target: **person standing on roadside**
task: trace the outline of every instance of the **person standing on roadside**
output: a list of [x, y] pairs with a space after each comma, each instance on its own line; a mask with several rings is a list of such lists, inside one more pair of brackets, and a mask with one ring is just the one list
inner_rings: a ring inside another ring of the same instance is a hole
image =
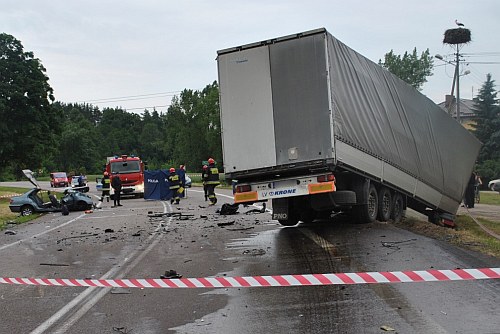
[[179, 176], [176, 172], [175, 168], [173, 166], [169, 171], [170, 173], [168, 177], [169, 187], [169, 188], [172, 192], [172, 197], [170, 203], [173, 204], [175, 200], [175, 204], [179, 204], [180, 200], [181, 185], [181, 181]]
[[114, 203], [114, 207], [118, 206], [122, 206], [120, 203], [121, 197], [122, 183], [118, 173], [116, 172], [115, 172], [112, 178], [111, 183], [111, 187], [113, 188], [114, 192], [114, 197], [113, 195]]
[[203, 165], [202, 169], [202, 173], [201, 175], [203, 187], [205, 200], [206, 202], [208, 199], [208, 188], [206, 182], [208, 178], [208, 167], [207, 165]]
[[105, 197], [107, 200], [107, 202], [109, 202], [110, 192], [111, 181], [109, 175], [110, 174], [106, 171], [104, 171], [102, 181], [101, 179], [102, 187], [102, 195], [100, 201], [103, 202]]
[[466, 208], [474, 208], [474, 199], [475, 195], [474, 190], [476, 179], [476, 174], [472, 173], [469, 179], [469, 181], [466, 188], [465, 193], [464, 203]]
[[208, 160], [207, 177], [207, 181], [206, 181], [208, 197], [210, 201], [210, 205], [215, 205], [217, 202], [217, 200], [215, 192], [215, 187], [220, 184], [219, 177], [219, 172], [216, 166], [215, 165], [215, 161], [213, 158], [209, 158]]

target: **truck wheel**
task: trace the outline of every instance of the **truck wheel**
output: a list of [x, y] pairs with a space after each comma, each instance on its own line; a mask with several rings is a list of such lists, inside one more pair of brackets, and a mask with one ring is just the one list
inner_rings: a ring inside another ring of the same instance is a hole
[[368, 188], [367, 197], [367, 204], [362, 205], [353, 207], [356, 213], [355, 215], [356, 223], [370, 223], [375, 221], [377, 217], [378, 211], [378, 194], [376, 189], [371, 183]]
[[281, 225], [286, 226], [293, 226], [297, 225], [298, 221], [296, 218], [295, 219], [279, 220], [278, 221]]
[[428, 214], [428, 222], [432, 223], [433, 224], [439, 225], [441, 222], [441, 218], [438, 212], [434, 211]]
[[301, 222], [308, 224], [313, 222], [316, 218], [316, 213], [314, 210], [310, 209], [308, 210], [306, 210], [302, 211], [300, 219]]
[[341, 191], [336, 191], [331, 194], [336, 205], [343, 206], [350, 206], [356, 204], [356, 193], [353, 191], [343, 190], [339, 190]]
[[392, 206], [391, 215], [391, 220], [395, 223], [399, 223], [401, 220], [403, 216], [404, 207], [403, 198], [401, 194], [400, 193], [396, 193], [394, 197]]
[[389, 189], [385, 187], [381, 187], [381, 188], [378, 194], [378, 212], [377, 219], [381, 222], [385, 222], [389, 220], [390, 219], [392, 204], [392, 198], [391, 193]]
[[299, 220], [297, 215], [298, 214], [290, 212], [292, 213], [289, 213], [288, 219], [284, 220], [278, 220], [279, 223], [284, 226], [293, 226], [297, 225]]

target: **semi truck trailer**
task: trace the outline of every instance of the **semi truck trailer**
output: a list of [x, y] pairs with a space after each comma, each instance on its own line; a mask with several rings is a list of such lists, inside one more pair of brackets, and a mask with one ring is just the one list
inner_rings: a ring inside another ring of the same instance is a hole
[[237, 180], [234, 197], [235, 203], [248, 203], [272, 201], [273, 218], [288, 226], [329, 216], [334, 212], [345, 212], [358, 222], [400, 220], [408, 207], [426, 215], [431, 223], [441, 221], [452, 224], [474, 166], [481, 144], [473, 135], [447, 113], [418, 91], [383, 68], [350, 48], [323, 28], [220, 50], [216, 53], [220, 88], [220, 112], [225, 177], [230, 180]]

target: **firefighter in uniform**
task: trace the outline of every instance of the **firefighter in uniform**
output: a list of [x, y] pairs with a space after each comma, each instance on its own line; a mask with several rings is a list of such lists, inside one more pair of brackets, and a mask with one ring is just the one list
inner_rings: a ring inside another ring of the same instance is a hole
[[107, 202], [109, 202], [110, 192], [110, 187], [111, 183], [109, 175], [110, 174], [106, 171], [104, 171], [102, 181], [101, 179], [102, 187], [102, 195], [100, 201], [103, 202], [106, 196]]
[[210, 205], [214, 205], [217, 203], [217, 199], [215, 193], [215, 187], [220, 184], [219, 177], [219, 173], [217, 168], [215, 165], [215, 161], [213, 158], [209, 158], [208, 161], [207, 175], [207, 179], [206, 181], [208, 197], [210, 201]]
[[181, 181], [179, 176], [176, 172], [175, 168], [171, 167], [169, 171], [170, 173], [168, 177], [169, 187], [169, 188], [172, 192], [171, 204], [173, 204], [175, 200], [175, 205], [176, 204], [179, 204], [180, 200], [180, 196], [179, 195], [181, 191]]
[[208, 199], [208, 190], [206, 182], [208, 177], [208, 167], [207, 165], [203, 165], [202, 172], [202, 181], [204, 193], [205, 201], [209, 200]]

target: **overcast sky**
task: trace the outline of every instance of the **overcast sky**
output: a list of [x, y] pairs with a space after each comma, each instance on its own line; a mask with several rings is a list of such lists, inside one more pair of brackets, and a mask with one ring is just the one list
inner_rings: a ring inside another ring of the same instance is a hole
[[[452, 55], [455, 49], [442, 43], [444, 31], [456, 27], [455, 18], [464, 23], [472, 35], [472, 42], [460, 50], [466, 56], [462, 68], [472, 73], [461, 77], [461, 98], [472, 99], [484, 82], [489, 72], [500, 86], [500, 0], [456, 1], [352, 0], [311, 0], [307, 1], [285, 0], [208, 1], [126, 0], [116, 1], [94, 0], [77, 1], [59, 0], [3, 0], [0, 15], [0, 31], [12, 35], [21, 41], [26, 51], [32, 51], [45, 67], [57, 100], [65, 102], [89, 102], [102, 108], [119, 106], [133, 112], [140, 112], [146, 107], [153, 107], [162, 112], [166, 110], [172, 96], [184, 89], [200, 90], [217, 79], [216, 51], [226, 48], [324, 27], [334, 36], [361, 54], [376, 62], [392, 49], [398, 55], [415, 48], [420, 53], [429, 47], [431, 54]], [[435, 59], [434, 74], [424, 86], [423, 93], [438, 104], [451, 90], [454, 67]]]

